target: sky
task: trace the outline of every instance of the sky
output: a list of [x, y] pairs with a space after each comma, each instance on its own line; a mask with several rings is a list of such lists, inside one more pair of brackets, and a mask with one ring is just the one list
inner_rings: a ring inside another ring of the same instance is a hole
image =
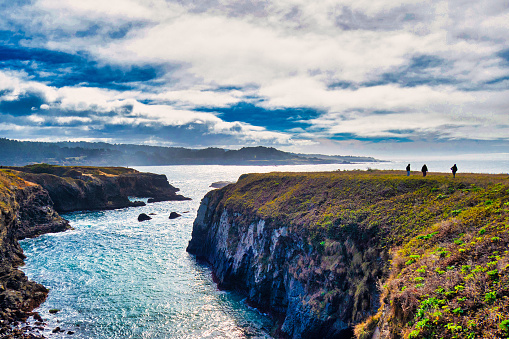
[[448, 1], [388, 0], [251, 0], [241, 1], [219, 0], [86, 0], [13, 0], [0, 3], [0, 138], [46, 141], [77, 140], [203, 148], [212, 147], [236, 148], [263, 145], [294, 152], [387, 157], [509, 157], [509, 2], [505, 0], [452, 0]]

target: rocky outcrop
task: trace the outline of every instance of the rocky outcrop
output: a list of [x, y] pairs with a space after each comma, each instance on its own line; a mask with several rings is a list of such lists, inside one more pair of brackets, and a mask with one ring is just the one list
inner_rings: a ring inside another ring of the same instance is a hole
[[0, 172], [0, 322], [2, 326], [0, 330], [2, 337], [23, 337], [23, 333], [9, 326], [19, 321], [24, 321], [31, 315], [31, 311], [42, 303], [46, 298], [48, 291], [44, 286], [28, 280], [24, 273], [17, 268], [23, 264], [24, 255], [17, 239], [35, 236], [43, 233], [63, 231], [69, 228], [68, 222], [63, 219], [53, 210], [51, 200], [45, 190], [41, 186], [30, 183], [14, 176], [10, 173]]
[[180, 217], [182, 215], [176, 212], [171, 212], [169, 216], [169, 219], [175, 219]]
[[47, 191], [38, 185], [32, 185], [20, 190], [16, 194], [16, 198], [18, 205], [16, 237], [18, 240], [35, 237], [42, 234], [61, 232], [70, 229], [68, 221], [60, 217], [53, 207], [53, 203]]
[[138, 221], [140, 222], [149, 220], [153, 219], [151, 217], [144, 213], [141, 213], [138, 217]]
[[222, 188], [230, 184], [232, 184], [235, 182], [227, 181], [220, 181], [212, 183], [209, 187], [216, 188]]
[[[66, 212], [82, 210], [104, 210], [146, 205], [140, 201], [131, 201], [128, 197], [149, 197], [149, 202], [177, 200], [188, 200], [189, 198], [176, 194], [179, 190], [168, 183], [166, 176], [149, 173], [141, 173], [131, 169], [113, 174], [108, 173], [106, 168], [99, 170], [95, 168], [70, 168], [46, 165], [46, 167], [38, 167], [30, 166], [15, 168], [16, 174], [26, 180], [40, 185], [47, 190], [54, 204], [54, 208], [59, 212]], [[61, 168], [65, 170], [56, 171]]]
[[[322, 255], [299, 235], [291, 231], [291, 226], [282, 224], [275, 228], [262, 218], [254, 218], [247, 224], [242, 222], [243, 216], [238, 211], [225, 209], [218, 211], [213, 198], [209, 193], [202, 201], [193, 228], [193, 233], [187, 251], [208, 262], [212, 265], [219, 287], [226, 289], [234, 289], [246, 295], [250, 304], [272, 314], [275, 319], [280, 319], [279, 328], [274, 334], [281, 337], [300, 338], [351, 338], [352, 332], [350, 323], [352, 302], [346, 298], [341, 309], [339, 303], [325, 307], [317, 303], [315, 293], [320, 293], [318, 285], [326, 285], [323, 280], [334, 280], [333, 275], [317, 279], [314, 270], [321, 268], [317, 257]], [[298, 268], [304, 264], [310, 266], [311, 275], [307, 275]], [[376, 309], [376, 302], [370, 307]]]

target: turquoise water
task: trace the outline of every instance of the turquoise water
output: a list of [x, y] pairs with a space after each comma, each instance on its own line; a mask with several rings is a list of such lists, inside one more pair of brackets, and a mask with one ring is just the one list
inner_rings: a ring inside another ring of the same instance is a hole
[[[242, 297], [230, 292], [219, 291], [213, 281], [210, 269], [186, 253], [185, 249], [191, 236], [192, 225], [200, 200], [210, 188], [212, 182], [223, 180], [235, 181], [242, 173], [280, 171], [311, 171], [345, 169], [387, 168], [404, 169], [404, 163], [383, 163], [366, 165], [333, 165], [262, 167], [234, 166], [194, 166], [142, 167], [136, 168], [142, 171], [166, 174], [171, 184], [181, 189], [181, 193], [194, 199], [190, 201], [156, 203], [141, 207], [98, 212], [80, 212], [62, 215], [73, 225], [74, 230], [21, 241], [27, 260], [23, 269], [30, 278], [47, 286], [50, 290], [47, 301], [37, 310], [48, 323], [48, 329], [43, 333], [52, 338], [70, 337], [66, 334], [50, 334], [51, 330], [58, 326], [63, 330], [76, 332], [72, 338], [270, 338], [268, 332], [272, 324], [268, 317], [247, 306]], [[471, 164], [458, 163], [459, 170], [482, 171], [475, 168], [486, 167], [485, 161]], [[489, 168], [496, 173], [507, 172], [506, 162], [499, 162]], [[136, 217], [141, 213], [155, 213], [152, 220], [139, 223]], [[168, 216], [173, 210], [183, 215], [179, 219], [169, 220]], [[433, 167], [444, 166], [443, 172], [449, 169], [447, 162], [428, 165], [433, 172]], [[53, 308], [62, 310], [52, 316], [48, 311]]]

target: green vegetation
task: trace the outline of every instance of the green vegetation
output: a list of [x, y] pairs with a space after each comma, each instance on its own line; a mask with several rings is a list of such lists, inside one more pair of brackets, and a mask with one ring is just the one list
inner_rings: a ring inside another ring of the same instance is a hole
[[379, 312], [356, 327], [357, 338], [369, 338], [376, 326], [385, 324], [394, 337], [413, 338], [507, 338], [509, 311], [509, 180], [507, 175], [464, 175], [454, 179], [449, 175], [436, 174], [426, 177], [406, 177], [402, 172], [373, 170], [368, 172], [359, 171], [323, 173], [285, 173], [251, 174], [242, 176], [237, 184], [222, 189], [222, 194], [210, 195], [214, 199], [220, 199], [216, 209], [226, 208], [238, 212], [235, 217], [238, 225], [247, 225], [259, 218], [266, 220], [266, 227], [278, 228], [284, 225], [293, 233], [303, 237], [315, 254], [290, 264], [292, 273], [314, 294], [310, 301], [314, 309], [322, 310], [335, 303], [340, 303], [349, 298], [352, 302], [351, 322], [361, 322], [373, 308], [377, 282], [381, 295]]
[[131, 168], [119, 167], [105, 167], [83, 166], [65, 166], [51, 165], [43, 163], [39, 164], [34, 164], [21, 167], [8, 167], [11, 169], [27, 173], [42, 174], [40, 173], [50, 174], [61, 177], [73, 177], [73, 178], [90, 175], [95, 176], [103, 175], [110, 176], [114, 176], [124, 174], [137, 173], [139, 172]]

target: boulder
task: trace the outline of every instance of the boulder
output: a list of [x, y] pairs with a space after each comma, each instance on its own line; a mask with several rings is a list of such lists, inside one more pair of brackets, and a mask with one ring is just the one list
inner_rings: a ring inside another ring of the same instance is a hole
[[171, 212], [169, 218], [170, 219], [175, 219], [181, 216], [182, 215], [176, 212]]
[[146, 214], [144, 213], [140, 214], [138, 217], [138, 221], [140, 222], [148, 220], [151, 220], [152, 218]]

